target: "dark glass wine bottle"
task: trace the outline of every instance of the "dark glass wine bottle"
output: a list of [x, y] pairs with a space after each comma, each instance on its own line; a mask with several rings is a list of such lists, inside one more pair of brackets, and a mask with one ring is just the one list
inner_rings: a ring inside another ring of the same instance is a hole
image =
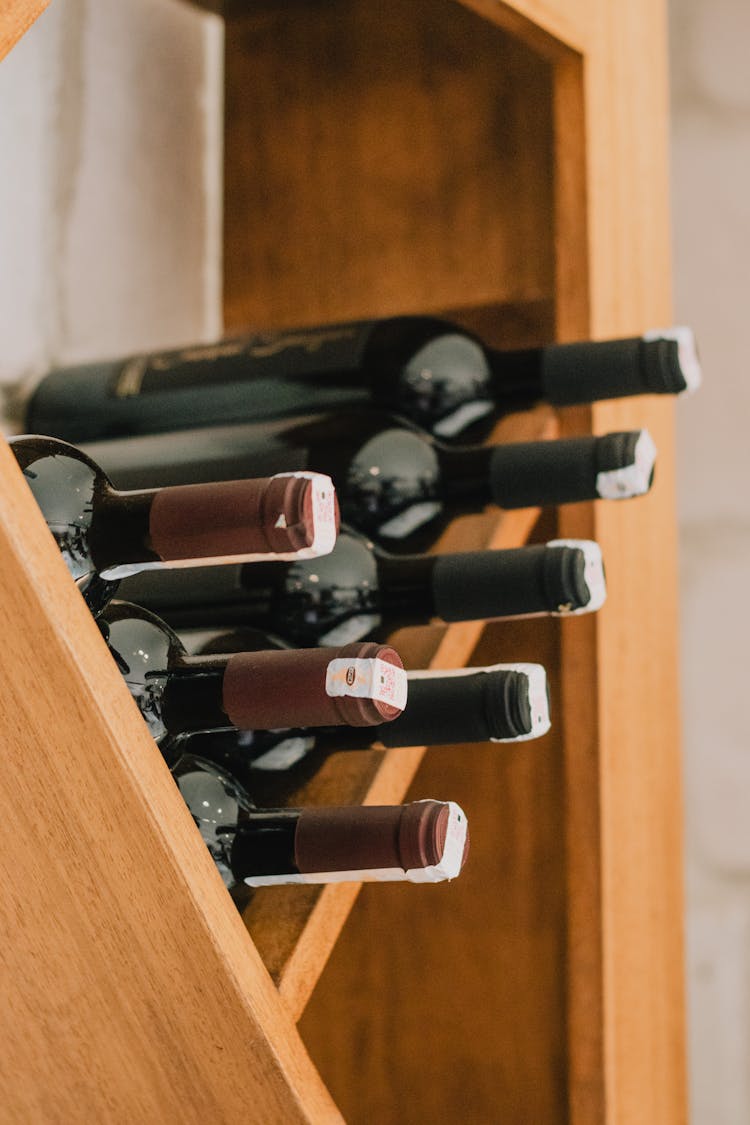
[[420, 746], [439, 746], [489, 742], [514, 743], [538, 739], [550, 730], [549, 701], [545, 669], [539, 664], [520, 663], [454, 670], [407, 671], [408, 699], [404, 712], [393, 721], [368, 728], [332, 727], [283, 728], [276, 730], [225, 731], [196, 734], [190, 741], [189, 752], [222, 767], [252, 793], [269, 784], [273, 774], [282, 779], [289, 775], [297, 785], [313, 773], [329, 755], [340, 752]]
[[375, 725], [396, 718], [406, 704], [407, 680], [399, 656], [392, 648], [370, 643], [323, 649], [254, 651], [200, 656], [188, 655], [178, 637], [160, 618], [137, 606], [115, 600], [106, 607], [98, 619], [101, 630], [150, 731], [171, 767], [180, 757], [190, 736], [197, 732], [230, 729], [275, 729], [283, 726], [332, 725]]
[[334, 489], [329, 478], [317, 473], [283, 473], [271, 478], [237, 480], [124, 492], [115, 489], [100, 466], [86, 454], [62, 441], [38, 436], [13, 438], [10, 445], [73, 578], [93, 611], [97, 612], [114, 593], [121, 577], [148, 569], [257, 560], [309, 558], [330, 552], [337, 538], [338, 514]]
[[204, 425], [221, 425], [241, 421], [255, 422], [284, 416], [373, 405], [400, 414], [447, 441], [478, 423], [544, 400], [560, 406], [645, 393], [678, 393], [700, 384], [700, 368], [692, 332], [682, 326], [627, 339], [542, 346], [518, 351], [501, 351], [487, 347], [471, 333], [447, 321], [432, 317], [404, 316], [388, 319], [262, 333], [239, 339], [51, 371], [37, 387], [26, 408], [25, 427], [77, 441], [191, 428], [199, 417]]
[[175, 628], [250, 625], [296, 645], [341, 644], [371, 636], [383, 637], [403, 626], [427, 624], [435, 618], [448, 622], [541, 614], [575, 614], [595, 611], [605, 602], [606, 590], [601, 552], [596, 542], [581, 540], [560, 540], [528, 547], [437, 555], [396, 556], [386, 553], [361, 536], [343, 530], [333, 551], [324, 558], [285, 564], [200, 568], [139, 574], [123, 582], [122, 595], [157, 612]]
[[330, 476], [336, 488], [343, 521], [393, 550], [412, 552], [426, 549], [455, 515], [482, 510], [490, 503], [513, 509], [597, 499], [622, 499], [646, 493], [651, 484], [655, 458], [654, 443], [645, 429], [602, 436], [481, 446], [449, 447], [374, 410], [262, 425], [223, 427], [180, 433], [98, 443], [87, 448], [120, 487], [136, 488], [147, 482], [163, 485], [268, 474], [280, 469], [314, 469]]
[[308, 884], [350, 881], [381, 881], [438, 882], [458, 876], [468, 853], [468, 827], [464, 811], [454, 802], [424, 800], [398, 806], [351, 806], [296, 809], [256, 809], [245, 791], [230, 775], [207, 761], [185, 754], [174, 772], [177, 784], [228, 887], [241, 883], [254, 887], [295, 883]]

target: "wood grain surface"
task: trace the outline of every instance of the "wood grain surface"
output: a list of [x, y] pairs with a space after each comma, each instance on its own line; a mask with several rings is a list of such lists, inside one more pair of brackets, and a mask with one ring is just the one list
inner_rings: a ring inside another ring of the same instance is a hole
[[340, 1120], [248, 936], [183, 801], [70, 577], [6, 443], [0, 443], [0, 598], [3, 632], [0, 710], [3, 733], [0, 760], [0, 860], [4, 893], [0, 898], [0, 1005], [6, 1017], [0, 1066], [3, 1121], [39, 1123], [253, 1121], [259, 1124]]
[[430, 0], [384, 0], [376, 6], [363, 0], [328, 0], [309, 4], [261, 3], [227, 26], [226, 103], [225, 318], [232, 330], [251, 325], [287, 325], [550, 296], [554, 265], [552, 242], [541, 220], [551, 214], [552, 173], [550, 67], [459, 4]]

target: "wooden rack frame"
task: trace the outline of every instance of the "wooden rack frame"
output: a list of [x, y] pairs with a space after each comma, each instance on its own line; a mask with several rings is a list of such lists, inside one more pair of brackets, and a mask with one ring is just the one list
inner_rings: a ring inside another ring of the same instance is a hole
[[[0, 563], [4, 633], [0, 694], [4, 731], [0, 781], [5, 895], [0, 906], [0, 993], [8, 1020], [0, 1083], [8, 1120], [324, 1122], [346, 1120], [570, 1121], [573, 1125], [685, 1121], [681, 813], [676, 651], [677, 617], [672, 408], [668, 402], [634, 399], [561, 414], [562, 433], [650, 426], [660, 451], [657, 484], [645, 500], [561, 509], [556, 533], [598, 539], [606, 557], [611, 599], [597, 616], [576, 621], [413, 633], [402, 646], [413, 664], [479, 663], [519, 654], [548, 663], [555, 688], [555, 735], [522, 751], [400, 751], [335, 757], [305, 793], [308, 800], [398, 800], [414, 785], [456, 787], [475, 827], [472, 863], [451, 888], [367, 888], [355, 904], [356, 889], [278, 888], [256, 896], [241, 921], [67, 574], [9, 452], [0, 448]], [[647, 0], [418, 0], [374, 6], [357, 0], [259, 1], [227, 25], [226, 318], [230, 328], [443, 308], [509, 345], [535, 339], [631, 334], [670, 321], [665, 11]], [[453, 543], [510, 545], [553, 530], [533, 512], [452, 527]], [[0, 16], [0, 55], [46, 5], [15, 0]], [[555, 432], [549, 410], [503, 422], [505, 437]]]

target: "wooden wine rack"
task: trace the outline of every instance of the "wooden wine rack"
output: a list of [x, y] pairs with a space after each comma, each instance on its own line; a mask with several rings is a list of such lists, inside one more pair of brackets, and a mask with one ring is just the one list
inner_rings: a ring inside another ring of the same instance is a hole
[[[0, 1062], [1, 1114], [10, 1122], [316, 1122], [350, 1121], [673, 1125], [685, 1119], [680, 772], [676, 656], [677, 617], [672, 405], [645, 398], [561, 413], [540, 409], [500, 424], [507, 440], [649, 425], [660, 451], [657, 481], [650, 497], [624, 504], [602, 504], [463, 520], [449, 528], [442, 547], [508, 546], [555, 535], [597, 538], [607, 561], [610, 598], [600, 614], [575, 620], [456, 626], [400, 634], [398, 645], [410, 665], [445, 667], [520, 659], [545, 662], [553, 687], [553, 733], [529, 745], [336, 755], [296, 798], [302, 801], [398, 801], [406, 795], [456, 797], [470, 814], [473, 850], [465, 873], [449, 887], [271, 888], [255, 896], [242, 919], [232, 904], [166, 769], [70, 580], [8, 450], [0, 447], [0, 571], [4, 633], [0, 693], [4, 730], [0, 777], [4, 894], [0, 903], [0, 992], [8, 1026]], [[670, 321], [665, 12], [651, 0], [381, 0], [258, 0], [227, 23], [225, 310], [228, 329], [441, 309], [507, 347], [547, 339], [630, 334]], [[16, 0], [0, 13], [0, 54], [46, 5]]]

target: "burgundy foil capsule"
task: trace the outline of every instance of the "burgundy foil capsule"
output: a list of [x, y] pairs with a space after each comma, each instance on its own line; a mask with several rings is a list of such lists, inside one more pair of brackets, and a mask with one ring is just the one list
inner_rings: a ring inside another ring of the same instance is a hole
[[391, 647], [367, 641], [336, 648], [300, 650], [273, 650], [237, 653], [229, 657], [224, 674], [222, 705], [233, 726], [242, 729], [274, 729], [278, 727], [279, 699], [284, 701], [285, 725], [291, 727], [338, 725], [368, 726], [395, 719], [406, 705], [407, 679], [400, 657]]
[[149, 532], [152, 549], [163, 562], [193, 562], [199, 559], [243, 561], [316, 557], [329, 553], [335, 544], [339, 522], [338, 506], [332, 481], [325, 474], [301, 472], [251, 479], [165, 487], [155, 492], [149, 514]]
[[300, 876], [285, 881], [307, 882], [338, 881], [386, 881], [437, 882], [453, 878], [459, 874], [468, 855], [469, 839], [466, 815], [455, 802], [424, 800], [400, 806], [362, 806], [304, 809], [300, 813], [295, 836], [295, 860]]

